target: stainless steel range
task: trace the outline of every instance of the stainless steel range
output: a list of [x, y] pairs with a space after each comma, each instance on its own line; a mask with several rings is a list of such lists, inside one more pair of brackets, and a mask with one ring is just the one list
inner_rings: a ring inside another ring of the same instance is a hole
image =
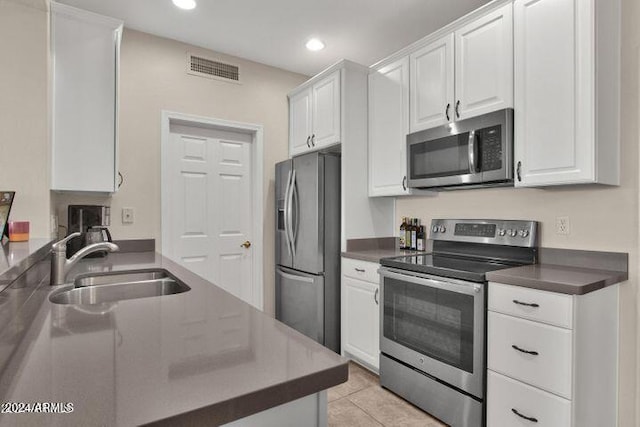
[[380, 384], [450, 425], [456, 427], [478, 427], [484, 425], [485, 409], [484, 405], [486, 368], [486, 272], [535, 263], [537, 250], [537, 223], [532, 221], [479, 220], [432, 220], [429, 239], [433, 241], [433, 253], [381, 259]]

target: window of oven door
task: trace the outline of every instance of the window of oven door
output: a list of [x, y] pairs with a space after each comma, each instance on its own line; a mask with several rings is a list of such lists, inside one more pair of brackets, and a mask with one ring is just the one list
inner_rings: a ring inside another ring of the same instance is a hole
[[386, 277], [384, 282], [383, 333], [384, 337], [430, 358], [469, 373], [474, 374], [474, 345], [480, 346], [483, 344], [474, 342], [475, 322], [475, 301], [473, 295], [398, 280]]

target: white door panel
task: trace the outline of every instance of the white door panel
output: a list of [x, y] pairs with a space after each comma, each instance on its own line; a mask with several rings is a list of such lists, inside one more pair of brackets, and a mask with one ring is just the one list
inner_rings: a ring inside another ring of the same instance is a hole
[[246, 248], [241, 245], [246, 241], [251, 241], [250, 234], [252, 221], [251, 214], [251, 161], [250, 144], [246, 142], [223, 140], [214, 141], [215, 153], [215, 192], [216, 196], [212, 201], [217, 207], [214, 215], [217, 219], [215, 242], [213, 249], [216, 261], [214, 280], [219, 286], [246, 301], [252, 301], [251, 288], [252, 275], [251, 270], [252, 247]]
[[290, 156], [297, 155], [310, 149], [309, 141], [312, 133], [311, 128], [311, 90], [309, 89], [292, 96], [289, 100], [290, 110], [290, 126], [289, 130], [290, 146]]
[[170, 170], [169, 184], [170, 188], [169, 214], [170, 234], [170, 257], [192, 271], [246, 301], [253, 302], [252, 287], [252, 248], [243, 246], [244, 241], [250, 242], [253, 221], [251, 207], [251, 147], [246, 135], [223, 132], [205, 134], [201, 131], [181, 127], [171, 134], [168, 163]]

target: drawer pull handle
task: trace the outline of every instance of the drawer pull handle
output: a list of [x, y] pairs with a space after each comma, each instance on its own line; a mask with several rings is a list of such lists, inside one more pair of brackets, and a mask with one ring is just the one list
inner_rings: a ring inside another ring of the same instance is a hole
[[539, 422], [537, 421], [539, 420], [533, 417], [529, 417], [522, 414], [518, 411], [516, 409], [512, 408], [512, 412], [519, 417], [531, 422], [535, 423]]
[[375, 291], [374, 296], [374, 300], [377, 306], [378, 305], [379, 305], [378, 295], [379, 293], [379, 289], [378, 287]]
[[365, 271], [365, 269], [355, 268], [355, 271], [362, 273], [366, 272]]
[[520, 305], [530, 307], [538, 308], [539, 306], [539, 304], [535, 303], [527, 303], [519, 301], [514, 299], [513, 302], [514, 303], [518, 305]]
[[523, 353], [532, 355], [536, 356], [540, 354], [536, 351], [525, 350], [521, 348], [516, 345], [512, 345], [512, 348], [518, 351]]

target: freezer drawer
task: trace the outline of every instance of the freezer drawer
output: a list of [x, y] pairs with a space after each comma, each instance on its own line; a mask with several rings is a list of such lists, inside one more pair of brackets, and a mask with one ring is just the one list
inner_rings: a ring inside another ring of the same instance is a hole
[[313, 275], [282, 267], [276, 267], [276, 318], [287, 325], [320, 343], [324, 345], [324, 277], [320, 275]]

